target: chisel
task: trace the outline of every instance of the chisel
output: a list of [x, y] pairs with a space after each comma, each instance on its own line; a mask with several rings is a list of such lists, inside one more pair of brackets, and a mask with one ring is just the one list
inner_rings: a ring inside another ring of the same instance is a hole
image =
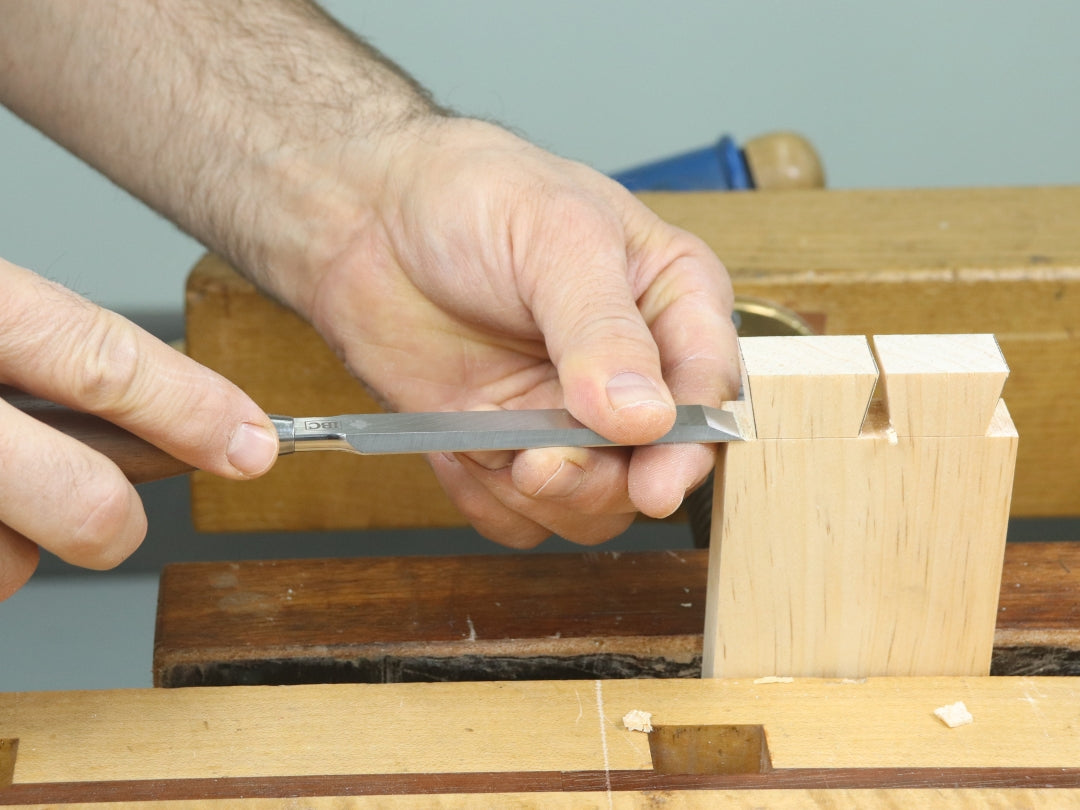
[[[365, 455], [526, 449], [544, 447], [599, 447], [615, 445], [559, 409], [539, 410], [494, 410], [453, 412], [353, 414], [325, 417], [270, 416], [278, 432], [281, 455], [306, 451], [340, 450]], [[79, 440], [111, 458], [135, 484], [187, 473], [194, 468], [108, 421], [8, 389], [2, 393], [4, 399], [35, 418]], [[743, 439], [737, 423], [730, 411], [698, 405], [679, 405], [673, 429], [652, 444], [729, 442]]]

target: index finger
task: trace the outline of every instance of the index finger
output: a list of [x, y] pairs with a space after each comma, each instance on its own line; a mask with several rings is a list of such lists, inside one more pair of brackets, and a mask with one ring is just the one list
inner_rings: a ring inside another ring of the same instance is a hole
[[0, 321], [0, 381], [76, 409], [94, 413], [120, 425], [188, 463], [223, 476], [245, 479], [262, 473], [272, 465], [277, 453], [277, 435], [267, 415], [234, 384], [171, 348], [120, 315], [104, 310], [70, 291], [27, 270], [0, 260], [0, 279], [8, 296]]

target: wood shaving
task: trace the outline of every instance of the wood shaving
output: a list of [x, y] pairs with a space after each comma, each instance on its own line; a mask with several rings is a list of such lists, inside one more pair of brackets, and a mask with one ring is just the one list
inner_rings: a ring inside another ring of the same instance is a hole
[[651, 713], [640, 710], [630, 710], [623, 718], [623, 724], [627, 730], [648, 733], [653, 732], [653, 727], [651, 723]]
[[758, 678], [753, 681], [754, 684], [767, 684], [790, 683], [794, 682], [794, 677], [769, 676]]
[[973, 723], [973, 717], [962, 701], [940, 707], [934, 710], [934, 714], [949, 728], [954, 728], [968, 724]]

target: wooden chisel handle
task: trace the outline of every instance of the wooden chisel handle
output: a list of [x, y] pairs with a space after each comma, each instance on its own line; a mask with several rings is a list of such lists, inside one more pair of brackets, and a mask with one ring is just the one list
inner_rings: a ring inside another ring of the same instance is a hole
[[155, 446], [118, 426], [93, 415], [75, 411], [71, 409], [6, 386], [0, 386], [0, 395], [5, 401], [38, 420], [80, 441], [108, 457], [118, 465], [130, 482], [137, 484], [171, 477], [191, 472], [195, 467], [173, 457]]

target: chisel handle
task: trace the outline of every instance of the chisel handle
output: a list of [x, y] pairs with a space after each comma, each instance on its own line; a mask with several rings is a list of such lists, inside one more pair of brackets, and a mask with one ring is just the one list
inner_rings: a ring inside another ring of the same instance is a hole
[[143, 439], [108, 421], [90, 414], [79, 412], [6, 386], [0, 386], [0, 395], [6, 402], [38, 420], [78, 440], [111, 459], [121, 470], [131, 483], [138, 484], [184, 474], [194, 470], [193, 466], [177, 459]]

